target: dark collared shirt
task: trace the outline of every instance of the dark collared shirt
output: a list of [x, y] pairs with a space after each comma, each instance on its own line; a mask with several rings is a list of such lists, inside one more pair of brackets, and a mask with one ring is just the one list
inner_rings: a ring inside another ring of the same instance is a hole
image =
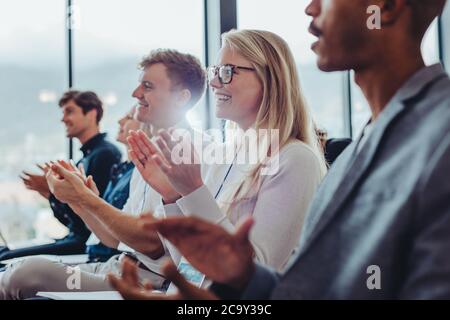
[[103, 196], [103, 199], [118, 209], [122, 209], [126, 202], [129, 196], [129, 187], [132, 174], [135, 165], [131, 162], [121, 162], [123, 163], [113, 165], [111, 172], [110, 181]]
[[[122, 209], [126, 202], [129, 196], [130, 183], [134, 166], [132, 162], [122, 162], [122, 163], [113, 165], [110, 178], [110, 181], [103, 196], [104, 200], [118, 209]], [[105, 261], [114, 255], [120, 253], [120, 251], [110, 248], [104, 245], [92, 234], [87, 243], [87, 248], [86, 252], [89, 254], [90, 261]]]
[[[80, 149], [83, 154], [83, 158], [77, 162], [77, 165], [82, 163], [84, 167], [87, 176], [92, 175], [92, 176], [102, 197], [110, 178], [111, 170], [114, 164], [118, 164], [121, 159], [121, 154], [117, 147], [106, 140], [106, 133], [99, 133], [84, 144]], [[70, 232], [69, 237], [79, 237], [81, 241], [85, 242], [91, 233], [80, 217], [74, 213], [68, 205], [62, 203], [51, 194], [49, 201], [55, 217], [62, 223], [69, 228]]]

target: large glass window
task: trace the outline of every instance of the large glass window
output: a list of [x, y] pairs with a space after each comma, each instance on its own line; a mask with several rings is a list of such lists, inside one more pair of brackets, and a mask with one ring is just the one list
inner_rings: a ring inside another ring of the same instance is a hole
[[66, 53], [65, 46], [65, 1], [57, 0], [43, 0], [37, 1], [17, 0], [0, 2], [0, 19], [2, 27], [0, 29], [0, 108], [1, 112], [0, 123], [0, 228], [8, 242], [18, 244], [23, 240], [35, 238], [56, 237], [63, 236], [66, 231], [54, 218], [47, 201], [36, 193], [26, 190], [19, 177], [22, 170], [39, 172], [34, 164], [58, 158], [65, 158], [67, 154], [67, 142], [60, 118], [61, 114], [56, 100], [63, 92], [67, 82], [65, 78], [66, 71], [65, 62]]
[[422, 46], [422, 51], [425, 61], [425, 62], [428, 65], [440, 62], [439, 61], [439, 46], [438, 27], [438, 23], [437, 18], [431, 26], [427, 32], [424, 39]]
[[[10, 243], [34, 238], [61, 237], [67, 232], [53, 217], [47, 201], [34, 192], [27, 191], [19, 178], [21, 170], [38, 171], [34, 164], [58, 158], [67, 158], [68, 145], [63, 126], [60, 121], [61, 115], [57, 102], [62, 93], [67, 90], [67, 80], [66, 1], [56, 0], [24, 1], [24, 0], [0, 2], [0, 19], [2, 26], [0, 33], [0, 104], [3, 114], [0, 132], [0, 229]], [[155, 48], [171, 48], [190, 53], [204, 60], [204, 9], [202, 0], [131, 0], [127, 2], [120, 0], [73, 0], [72, 15], [74, 19], [72, 24], [74, 40], [73, 81], [75, 89], [96, 91], [104, 101], [106, 110], [101, 130], [108, 132], [112, 141], [116, 136], [118, 120], [135, 102], [131, 95], [138, 82], [140, 72], [136, 66], [141, 58]], [[194, 127], [205, 127], [205, 102], [203, 101], [188, 114], [188, 119]], [[79, 144], [75, 141], [75, 158], [80, 157]]]
[[353, 72], [351, 72], [352, 82], [351, 86], [352, 98], [352, 132], [354, 138], [358, 136], [371, 117], [371, 113], [370, 108], [367, 101], [364, 96], [360, 88], [353, 82], [354, 76]]
[[[268, 0], [239, 0], [237, 8], [238, 12], [238, 27], [242, 29], [247, 28], [268, 30], [274, 32], [284, 38], [290, 46], [296, 60], [303, 91], [316, 122], [318, 126], [327, 130], [330, 137], [337, 137], [345, 135], [344, 123], [342, 73], [324, 73], [317, 69], [315, 54], [311, 51], [310, 46], [316, 39], [308, 33], [308, 29], [311, 19], [305, 15], [304, 11], [310, 0], [280, 0], [276, 1]], [[283, 8], [280, 14], [279, 8]]]
[[[204, 12], [202, 0], [132, 0], [128, 1], [118, 0], [73, 0], [79, 20], [74, 31], [74, 86], [83, 90], [92, 90], [98, 93], [104, 102], [106, 109], [105, 116], [102, 122], [102, 129], [108, 132], [111, 140], [116, 136], [117, 128], [117, 120], [137, 101], [130, 96], [137, 85], [140, 72], [137, 67], [142, 57], [154, 49], [161, 48], [170, 48], [196, 55], [204, 64]], [[205, 123], [205, 105], [202, 100], [188, 115], [188, 119], [194, 127], [202, 127]]]

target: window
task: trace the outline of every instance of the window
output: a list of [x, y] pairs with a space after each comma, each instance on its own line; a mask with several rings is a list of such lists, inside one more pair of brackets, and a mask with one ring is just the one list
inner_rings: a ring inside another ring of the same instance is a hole
[[[38, 2], [19, 0], [0, 3], [0, 19], [3, 27], [0, 31], [0, 39], [2, 46], [0, 53], [0, 102], [3, 112], [0, 134], [0, 229], [10, 243], [34, 238], [61, 237], [68, 231], [54, 219], [47, 202], [34, 192], [27, 191], [18, 177], [23, 169], [38, 172], [34, 164], [58, 158], [67, 158], [68, 145], [57, 102], [63, 92], [67, 90], [67, 76], [66, 1], [56, 0], [42, 0]], [[172, 48], [193, 54], [204, 61], [204, 9], [202, 0], [134, 0], [126, 2], [119, 0], [73, 0], [73, 52], [74, 88], [96, 91], [104, 101], [106, 110], [101, 130], [108, 132], [111, 140], [115, 138], [118, 126], [117, 121], [135, 102], [131, 95], [138, 82], [140, 72], [136, 66], [144, 55], [157, 48]], [[188, 118], [194, 127], [202, 127], [205, 123], [205, 104], [202, 100], [189, 114]], [[77, 141], [74, 148], [76, 158], [81, 157]]]
[[[105, 104], [105, 115], [102, 121], [102, 130], [108, 132], [109, 140], [114, 140], [118, 127], [117, 122], [122, 115], [129, 110], [136, 100], [130, 96], [137, 85], [140, 72], [137, 67], [142, 57], [154, 49], [161, 48], [169, 48], [193, 54], [204, 62], [204, 12], [202, 0], [134, 0], [130, 1], [116, 0], [73, 0], [80, 20], [74, 31], [74, 87], [83, 90], [93, 90], [100, 96]], [[200, 102], [187, 116], [193, 126], [200, 127], [205, 123], [205, 102]], [[75, 144], [75, 155], [78, 150], [79, 145]]]
[[[309, 49], [315, 38], [307, 32], [311, 19], [304, 14], [305, 7], [309, 4], [309, 0], [280, 0], [276, 1], [268, 0], [239, 0], [237, 4], [238, 24], [239, 29], [261, 29], [271, 31], [281, 36], [288, 42], [296, 60], [303, 91], [318, 127], [326, 129], [330, 137], [337, 137], [344, 136], [343, 87], [343, 73], [324, 73], [317, 68], [315, 54]], [[283, 7], [282, 14], [276, 13]]]
[[65, 2], [58, 0], [45, 0], [35, 1], [17, 0], [0, 3], [0, 20], [2, 24], [0, 31], [0, 103], [2, 115], [0, 121], [0, 228], [8, 242], [16, 243], [33, 238], [43, 238], [48, 236], [61, 237], [67, 232], [53, 217], [47, 201], [34, 192], [27, 191], [18, 177], [22, 170], [40, 172], [34, 164], [58, 158], [65, 158], [67, 154], [67, 141], [61, 120], [61, 113], [57, 104], [58, 99], [65, 89], [66, 79], [65, 52]]
[[361, 90], [353, 81], [355, 73], [351, 72], [352, 82], [351, 86], [352, 100], [352, 128], [353, 138], [356, 138], [361, 132], [363, 128], [369, 120], [371, 116], [371, 111], [367, 101], [363, 94]]
[[435, 20], [427, 32], [424, 39], [422, 46], [422, 51], [425, 61], [426, 65], [434, 64], [439, 62], [439, 49], [438, 26], [438, 22], [439, 21]]

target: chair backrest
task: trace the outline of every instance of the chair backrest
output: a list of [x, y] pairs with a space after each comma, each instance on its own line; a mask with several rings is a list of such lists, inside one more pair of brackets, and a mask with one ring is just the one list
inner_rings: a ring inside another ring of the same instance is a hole
[[352, 139], [348, 138], [341, 138], [339, 139], [328, 139], [326, 143], [325, 150], [325, 158], [328, 164], [331, 166], [334, 162], [345, 149], [346, 147], [352, 143]]

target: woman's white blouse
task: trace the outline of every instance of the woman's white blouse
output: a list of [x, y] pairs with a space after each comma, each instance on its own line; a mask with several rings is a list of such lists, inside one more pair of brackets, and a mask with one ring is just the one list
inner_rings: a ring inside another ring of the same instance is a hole
[[[240, 220], [247, 215], [253, 215], [255, 223], [250, 234], [250, 239], [255, 251], [257, 261], [281, 271], [289, 259], [298, 244], [303, 223], [311, 200], [325, 173], [324, 169], [318, 157], [304, 142], [294, 141], [281, 148], [276, 164], [279, 168], [272, 174], [263, 176], [261, 181], [260, 188], [251, 192], [249, 196], [233, 204], [231, 213], [227, 215], [223, 210], [226, 200], [249, 173], [249, 165], [234, 164], [231, 168], [229, 175], [224, 182], [224, 178], [231, 165], [212, 165], [203, 176], [205, 185], [179, 200], [175, 204], [163, 206], [167, 217], [182, 214], [189, 216], [195, 216], [219, 224], [232, 233]], [[217, 199], [213, 198], [223, 183], [222, 189]], [[178, 255], [170, 246], [171, 256]]]

